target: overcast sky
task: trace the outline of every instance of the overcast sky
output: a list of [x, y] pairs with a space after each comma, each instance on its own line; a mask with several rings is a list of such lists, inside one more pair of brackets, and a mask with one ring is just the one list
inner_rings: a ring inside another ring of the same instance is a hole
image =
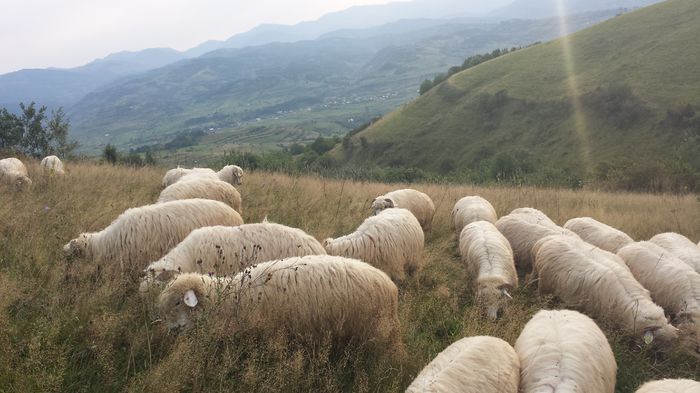
[[183, 51], [209, 39], [222, 40], [263, 23], [293, 24], [301, 21], [314, 20], [326, 13], [343, 9], [355, 5], [388, 3], [390, 0], [0, 0], [0, 74], [24, 68], [73, 67], [121, 50], [137, 50], [155, 47], [170, 47]]

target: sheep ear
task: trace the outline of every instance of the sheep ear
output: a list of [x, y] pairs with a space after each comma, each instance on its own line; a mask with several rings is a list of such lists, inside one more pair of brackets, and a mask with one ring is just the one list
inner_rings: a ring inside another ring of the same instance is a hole
[[385, 198], [384, 201], [388, 203], [390, 207], [395, 207], [394, 204], [393, 200], [389, 198]]
[[507, 298], [512, 300], [513, 299], [510, 293], [508, 292], [507, 288], [501, 288], [501, 292], [503, 295], [503, 296], [507, 297]]
[[183, 299], [185, 304], [190, 307], [193, 308], [198, 304], [198, 300], [197, 297], [192, 289], [189, 289], [185, 294]]

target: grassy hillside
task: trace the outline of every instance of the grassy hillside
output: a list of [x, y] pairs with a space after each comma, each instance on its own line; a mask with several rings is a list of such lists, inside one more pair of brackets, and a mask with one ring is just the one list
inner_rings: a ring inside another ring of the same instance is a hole
[[355, 163], [373, 162], [385, 166], [411, 166], [438, 172], [478, 171], [483, 168], [487, 176], [514, 177], [531, 174], [579, 179], [604, 178], [616, 170], [630, 170], [643, 167], [642, 175], [668, 171], [685, 177], [678, 188], [699, 186], [700, 162], [696, 153], [700, 145], [700, 75], [697, 71], [700, 46], [692, 44], [700, 33], [700, 9], [693, 0], [670, 0], [605, 22], [567, 37], [506, 55], [457, 74], [421, 97], [386, 116], [380, 121], [352, 138], [353, 145], [334, 152], [336, 158]]
[[[495, 335], [513, 343], [530, 316], [550, 303], [538, 301], [533, 288], [521, 288], [514, 292], [515, 299], [503, 319], [490, 323], [476, 306], [466, 272], [458, 257], [449, 219], [454, 201], [465, 195], [479, 194], [492, 201], [500, 216], [522, 205], [542, 209], [559, 224], [574, 216], [591, 216], [623, 230], [636, 239], [647, 239], [658, 232], [678, 231], [696, 241], [700, 239], [700, 206], [696, 197], [561, 191], [529, 188], [491, 188], [413, 184], [433, 197], [437, 210], [432, 232], [426, 238], [424, 271], [400, 284], [400, 315], [405, 354], [387, 357], [382, 349], [356, 343], [342, 349], [322, 342], [309, 347], [283, 335], [266, 332], [262, 336], [246, 331], [232, 335], [211, 318], [187, 334], [167, 334], [160, 325], [151, 323], [156, 317], [153, 300], [140, 298], [135, 283], [108, 280], [91, 264], [66, 263], [60, 247], [80, 232], [102, 229], [127, 208], [150, 203], [156, 199], [163, 170], [148, 168], [138, 170], [68, 162], [68, 176], [63, 180], [40, 179], [36, 161], [28, 166], [35, 183], [32, 190], [22, 195], [0, 188], [0, 365], [0, 392], [224, 391], [229, 392], [401, 392], [437, 353], [461, 337], [482, 334]], [[299, 227], [320, 239], [350, 232], [368, 215], [370, 199], [389, 190], [389, 185], [286, 176], [268, 173], [250, 173], [239, 188], [243, 197], [245, 222], [258, 222], [267, 215], [271, 221]], [[619, 362], [618, 393], [629, 393], [646, 380], [664, 377], [685, 377], [700, 379], [700, 366], [697, 359], [674, 353], [659, 353], [640, 348], [613, 329], [603, 327]]]
[[[319, 135], [341, 135], [373, 117], [390, 111], [415, 96], [420, 82], [452, 65], [461, 64], [466, 56], [505, 47], [522, 46], [560, 36], [556, 20], [512, 21], [499, 23], [465, 19], [437, 21], [404, 21], [377, 29], [343, 32], [319, 40], [270, 44], [254, 47], [220, 50], [131, 78], [124, 79], [88, 95], [69, 110], [75, 135], [80, 138], [84, 150], [94, 152], [107, 142], [126, 148], [167, 143], [179, 132], [203, 130], [225, 135], [239, 144], [249, 144], [245, 136], [251, 128], [264, 127], [269, 137], [260, 141], [272, 146], [291, 137], [296, 142], [309, 141]], [[613, 16], [615, 11], [601, 11], [569, 18], [573, 29], [579, 29]], [[303, 139], [295, 136], [302, 129]]]

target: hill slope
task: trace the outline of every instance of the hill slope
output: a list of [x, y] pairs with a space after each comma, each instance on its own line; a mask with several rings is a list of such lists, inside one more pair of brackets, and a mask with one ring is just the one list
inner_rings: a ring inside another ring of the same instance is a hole
[[[277, 43], [254, 47], [221, 50], [120, 81], [89, 95], [70, 109], [75, 135], [80, 135], [84, 147], [89, 148], [108, 142], [127, 147], [166, 142], [179, 132], [215, 129], [230, 136], [237, 143], [276, 143], [286, 141], [308, 141], [320, 134], [343, 134], [360, 122], [391, 110], [415, 96], [418, 86], [422, 80], [463, 61], [466, 56], [498, 48], [524, 45], [559, 36], [556, 20], [514, 21], [495, 23], [476, 22], [471, 19], [455, 19], [438, 23], [434, 21], [403, 21], [378, 30], [341, 32], [323, 39], [293, 43]], [[579, 29], [614, 15], [614, 10], [570, 17], [573, 28]]]
[[700, 10], [692, 0], [672, 0], [618, 17], [568, 37], [506, 55], [462, 72], [352, 137], [352, 142], [332, 152], [341, 161], [358, 163], [371, 162], [384, 166], [408, 166], [442, 172], [490, 170], [480, 171], [488, 176], [514, 177], [530, 171], [547, 177], [553, 172], [575, 179], [607, 176], [612, 168], [629, 168], [644, 158], [646, 165], [667, 161], [665, 167], [684, 166], [677, 171], [692, 173], [696, 182], [700, 168], [696, 150], [700, 132], [700, 118], [695, 113], [700, 104], [700, 76], [697, 72], [700, 46], [693, 44], [700, 33]]

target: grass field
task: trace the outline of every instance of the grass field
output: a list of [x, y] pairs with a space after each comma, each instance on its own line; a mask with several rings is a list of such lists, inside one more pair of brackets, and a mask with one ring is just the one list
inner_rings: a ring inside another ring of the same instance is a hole
[[[488, 199], [502, 216], [517, 207], [529, 206], [541, 209], [560, 225], [570, 217], [591, 216], [623, 230], [635, 239], [646, 239], [660, 232], [677, 231], [696, 241], [700, 240], [700, 201], [697, 196], [622, 194], [527, 188], [484, 188], [448, 185], [411, 185], [431, 195], [438, 209], [432, 231], [426, 238], [424, 271], [400, 284], [400, 315], [405, 354], [386, 356], [382, 350], [357, 342], [341, 348], [325, 343], [306, 345], [274, 332], [228, 334], [211, 318], [187, 334], [168, 334], [160, 325], [151, 323], [156, 317], [152, 300], [139, 297], [136, 284], [104, 278], [91, 264], [66, 263], [60, 248], [81, 232], [102, 229], [127, 208], [155, 202], [164, 170], [155, 168], [135, 169], [69, 162], [66, 179], [41, 179], [35, 162], [28, 168], [35, 181], [33, 189], [23, 194], [0, 188], [0, 392], [176, 391], [213, 392], [402, 392], [422, 368], [449, 344], [467, 335], [494, 335], [513, 343], [532, 313], [551, 304], [536, 299], [534, 288], [518, 288], [504, 318], [490, 323], [474, 304], [469, 278], [460, 262], [448, 219], [454, 202], [462, 196], [478, 194]], [[260, 222], [266, 215], [271, 221], [302, 228], [319, 239], [352, 232], [367, 215], [372, 197], [402, 185], [359, 183], [265, 173], [249, 173], [240, 187], [246, 222]], [[661, 353], [640, 347], [614, 330], [603, 327], [619, 362], [618, 392], [632, 392], [645, 380], [667, 377], [700, 378], [699, 360], [676, 352]]]

